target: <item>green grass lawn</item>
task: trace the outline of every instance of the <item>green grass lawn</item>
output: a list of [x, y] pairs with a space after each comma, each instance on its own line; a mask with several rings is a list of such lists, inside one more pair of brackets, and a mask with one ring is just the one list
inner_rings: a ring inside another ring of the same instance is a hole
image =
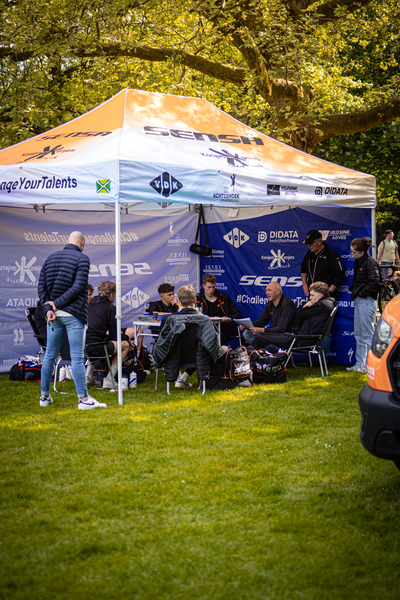
[[94, 397], [109, 404], [106, 410], [79, 411], [72, 381], [60, 385], [67, 395], [54, 394], [54, 406], [39, 408], [40, 383], [10, 382], [7, 375], [1, 375], [1, 436], [0, 599], [181, 599], [240, 600], [269, 599], [362, 600], [400, 599], [400, 473], [391, 462], [375, 459], [364, 450], [359, 439], [358, 393], [367, 378], [363, 374], [347, 373], [343, 367], [331, 367], [329, 378], [322, 380], [318, 368], [289, 369], [287, 384], [202, 393], [173, 388], [171, 397], [166, 394], [163, 374], [158, 393], [154, 389], [154, 374], [136, 389], [124, 394], [124, 406], [118, 406], [116, 393], [92, 390]]

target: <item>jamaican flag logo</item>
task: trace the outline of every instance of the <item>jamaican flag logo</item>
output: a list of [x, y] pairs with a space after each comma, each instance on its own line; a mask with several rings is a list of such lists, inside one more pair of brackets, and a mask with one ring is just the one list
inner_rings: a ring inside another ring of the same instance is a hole
[[100, 180], [96, 181], [96, 193], [101, 194], [99, 193], [103, 193], [107, 194], [111, 192], [111, 182], [108, 178], [107, 180]]

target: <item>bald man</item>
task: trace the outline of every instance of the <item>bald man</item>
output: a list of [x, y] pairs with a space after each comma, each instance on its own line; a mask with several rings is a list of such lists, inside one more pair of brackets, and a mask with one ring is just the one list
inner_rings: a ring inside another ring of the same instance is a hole
[[107, 404], [101, 404], [88, 395], [86, 383], [84, 363], [84, 349], [88, 312], [88, 280], [90, 264], [89, 258], [83, 253], [85, 242], [83, 234], [77, 230], [70, 234], [67, 245], [62, 249], [50, 255], [46, 260], [41, 269], [38, 287], [38, 294], [44, 310], [47, 321], [47, 345], [41, 373], [41, 388], [40, 407], [46, 407], [52, 404], [53, 400], [50, 394], [51, 379], [56, 358], [60, 349], [66, 332], [70, 348], [72, 374], [78, 397], [78, 409], [85, 410], [101, 407], [105, 408]]
[[[257, 347], [263, 347], [262, 340], [267, 333], [283, 333], [288, 330], [289, 324], [295, 316], [297, 308], [291, 299], [283, 295], [280, 282], [271, 282], [266, 287], [266, 293], [268, 300], [260, 317], [253, 323], [253, 327], [249, 330], [244, 330], [244, 337], [246, 342], [253, 345], [255, 340], [262, 345]], [[271, 327], [266, 327], [270, 323]], [[241, 325], [240, 329], [244, 329]]]

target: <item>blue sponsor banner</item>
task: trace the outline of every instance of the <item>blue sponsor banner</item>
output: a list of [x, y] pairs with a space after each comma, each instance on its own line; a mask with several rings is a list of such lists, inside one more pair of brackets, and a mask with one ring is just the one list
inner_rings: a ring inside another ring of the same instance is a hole
[[[36, 355], [38, 347], [25, 313], [26, 308], [36, 306], [38, 299], [37, 288], [41, 267], [50, 254], [64, 247], [71, 231], [81, 230], [86, 238], [85, 253], [89, 256], [91, 263], [89, 282], [96, 288], [101, 280], [115, 280], [115, 235], [114, 212], [82, 211], [80, 206], [77, 211], [56, 211], [36, 212], [32, 209], [1, 209], [0, 232], [0, 329], [1, 336], [0, 353], [0, 371], [5, 372], [24, 354]], [[160, 299], [156, 288], [165, 281], [178, 288], [184, 284], [196, 285], [197, 257], [188, 251], [195, 237], [196, 225], [195, 213], [180, 209], [172, 214], [158, 213], [147, 214], [141, 213], [121, 214], [121, 275], [122, 327], [128, 327], [136, 315], [144, 314], [146, 302]], [[150, 338], [145, 338], [145, 343], [150, 343]]]
[[245, 316], [249, 316], [253, 321], [259, 317], [267, 301], [264, 288], [270, 281], [279, 281], [283, 288], [283, 293], [299, 306], [305, 300], [300, 273], [301, 263], [308, 248], [303, 242], [309, 229], [318, 229], [323, 235], [323, 240], [341, 256], [345, 269], [345, 277], [337, 294], [339, 309], [333, 326], [331, 349], [329, 358], [331, 363], [344, 364], [353, 364], [355, 352], [354, 327], [354, 301], [350, 299], [348, 288], [352, 280], [354, 265], [354, 260], [350, 251], [350, 243], [352, 239], [371, 235], [371, 210], [367, 209], [325, 207], [311, 210], [296, 208], [273, 213], [267, 211], [252, 218], [214, 223], [210, 223], [206, 216], [208, 239], [213, 251], [211, 257], [201, 257], [201, 273], [212, 273], [217, 277], [217, 289], [228, 293]]

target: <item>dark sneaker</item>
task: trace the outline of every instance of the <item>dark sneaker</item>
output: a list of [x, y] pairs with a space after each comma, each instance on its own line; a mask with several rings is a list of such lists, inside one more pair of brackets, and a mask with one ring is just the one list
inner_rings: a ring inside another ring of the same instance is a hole
[[53, 399], [52, 399], [51, 395], [46, 396], [42, 395], [40, 398], [40, 406], [42, 407], [46, 407], [53, 403]]
[[107, 405], [104, 403], [100, 403], [89, 395], [87, 401], [85, 402], [81, 399], [79, 399], [78, 405], [78, 409], [83, 410], [88, 410], [96, 408], [107, 408]]

